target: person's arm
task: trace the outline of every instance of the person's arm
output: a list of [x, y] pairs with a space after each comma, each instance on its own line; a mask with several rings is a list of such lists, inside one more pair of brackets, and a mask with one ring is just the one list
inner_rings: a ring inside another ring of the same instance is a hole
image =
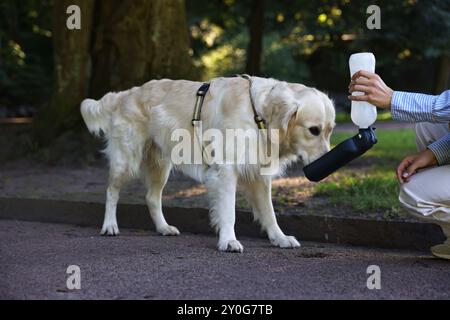
[[391, 112], [393, 119], [401, 121], [414, 122], [450, 122], [450, 90], [448, 90], [439, 95], [430, 95], [397, 91], [393, 92], [391, 103]]
[[450, 164], [450, 133], [442, 138], [430, 144], [427, 148], [432, 151], [435, 156], [437, 160], [438, 165], [443, 166], [441, 165], [446, 165]]
[[441, 94], [436, 96], [417, 93], [394, 91], [386, 85], [380, 77], [376, 74], [364, 71], [360, 71], [355, 73], [349, 86], [350, 93], [357, 91], [365, 93], [360, 96], [349, 96], [349, 99], [355, 101], [366, 101], [380, 108], [387, 109], [391, 108], [392, 117], [396, 120], [412, 122], [450, 122], [450, 90], [446, 91]]
[[[380, 108], [387, 109], [391, 108], [392, 117], [397, 120], [412, 122], [450, 122], [450, 90], [436, 96], [416, 93], [401, 92], [399, 91], [395, 92], [385, 84], [379, 76], [373, 73], [363, 71], [359, 71], [353, 76], [349, 86], [349, 92], [363, 92], [364, 94], [360, 96], [348, 96], [351, 101], [366, 101]], [[418, 170], [438, 165], [445, 165], [450, 164], [450, 134], [428, 145], [427, 149], [415, 155], [409, 156], [403, 159], [397, 168], [397, 177], [401, 183], [407, 182]]]

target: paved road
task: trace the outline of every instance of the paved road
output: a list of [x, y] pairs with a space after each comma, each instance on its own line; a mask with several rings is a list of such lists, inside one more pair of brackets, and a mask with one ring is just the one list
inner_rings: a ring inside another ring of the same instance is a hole
[[[98, 230], [65, 225], [35, 223], [1, 220], [0, 225], [0, 298], [31, 299], [204, 299], [362, 299], [385, 299], [400, 298], [419, 299], [450, 298], [450, 262], [434, 259], [428, 253], [360, 248], [312, 243], [303, 243], [303, 248], [296, 250], [283, 250], [271, 247], [265, 239], [240, 239], [245, 247], [244, 254], [219, 253], [215, 249], [215, 237], [186, 234], [170, 238], [158, 236], [154, 233], [135, 230], [122, 230], [122, 236], [115, 238], [98, 237]], [[66, 270], [69, 265], [78, 265], [81, 270], [81, 290], [71, 291], [66, 288]], [[381, 269], [381, 290], [369, 290], [366, 286], [367, 277], [366, 270], [369, 265], [378, 265]]]

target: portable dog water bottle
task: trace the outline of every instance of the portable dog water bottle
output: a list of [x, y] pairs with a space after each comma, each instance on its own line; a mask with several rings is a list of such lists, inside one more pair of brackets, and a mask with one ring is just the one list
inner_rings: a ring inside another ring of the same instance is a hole
[[[374, 130], [371, 126], [376, 120], [377, 116], [377, 112], [376, 107], [367, 102], [360, 102], [352, 101], [351, 119], [359, 128], [359, 133], [355, 136], [342, 142], [330, 151], [315, 161], [303, 168], [306, 177], [311, 181], [318, 182], [325, 178], [358, 157], [362, 155], [377, 143], [377, 139]], [[360, 70], [375, 72], [375, 56], [371, 53], [358, 53], [351, 56], [349, 62], [351, 77]], [[364, 93], [354, 92], [353, 95], [360, 95]]]
[[[376, 121], [377, 117], [377, 111], [376, 107], [371, 104], [367, 102], [361, 101], [352, 101], [351, 106], [351, 118], [354, 123], [362, 129], [366, 129]], [[368, 71], [374, 73], [375, 71], [375, 56], [371, 53], [358, 53], [350, 56], [349, 62], [350, 72], [352, 77], [357, 72], [361, 70]], [[365, 93], [359, 92], [353, 92], [353, 96], [363, 95]]]

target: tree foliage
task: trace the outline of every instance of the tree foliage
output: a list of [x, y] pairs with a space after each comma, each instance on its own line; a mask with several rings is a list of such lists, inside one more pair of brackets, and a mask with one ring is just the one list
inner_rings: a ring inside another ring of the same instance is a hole
[[14, 1], [0, 1], [0, 105], [16, 106], [22, 104], [41, 104], [45, 102], [51, 93], [52, 83], [51, 71], [53, 66], [51, 15], [51, 1], [28, 0]]
[[[377, 60], [377, 71], [396, 89], [430, 92], [448, 88], [450, 40], [450, 0], [276, 0], [266, 0], [262, 22], [264, 26], [262, 51], [259, 71], [261, 75], [315, 86], [328, 91], [345, 92], [348, 75], [347, 58], [353, 52], [369, 50], [375, 53]], [[88, 93], [98, 97], [108, 89], [120, 89], [136, 85], [151, 77], [198, 78], [207, 79], [218, 76], [229, 76], [249, 70], [249, 59], [253, 54], [248, 50], [252, 40], [251, 21], [255, 0], [186, 0], [187, 25], [183, 22], [184, 8], [180, 1], [143, 1], [92, 0], [95, 5], [95, 21], [91, 54], [92, 70]], [[57, 31], [52, 26], [54, 0], [2, 0], [0, 4], [0, 104], [15, 106], [26, 102], [44, 106], [57, 86], [53, 86], [53, 41]], [[381, 8], [381, 30], [366, 29], [367, 7], [374, 4]], [[181, 42], [191, 53], [196, 69], [189, 68], [190, 55], [180, 55], [170, 48]], [[162, 54], [154, 56], [156, 45]], [[188, 31], [192, 42], [185, 42]], [[178, 25], [172, 32], [170, 25]], [[129, 27], [128, 32], [124, 32], [125, 25]]]
[[[265, 21], [262, 71], [263, 75], [314, 85], [326, 90], [345, 92], [348, 75], [348, 56], [352, 53], [365, 50], [374, 52], [377, 58], [377, 69], [393, 87], [403, 90], [433, 91], [435, 77], [439, 72], [448, 78], [449, 68], [443, 70], [439, 62], [450, 50], [450, 0], [403, 0], [399, 1], [381, 0], [325, 0], [321, 1], [301, 0], [267, 1], [264, 17]], [[245, 68], [246, 54], [245, 50], [250, 40], [248, 34], [248, 17], [250, 13], [252, 0], [217, 0], [213, 1], [201, 0], [188, 0], [188, 10], [193, 40], [194, 55], [197, 59], [199, 65], [205, 68], [207, 77], [242, 72]], [[378, 5], [381, 9], [381, 30], [370, 30], [366, 28], [367, 11], [368, 5]]]

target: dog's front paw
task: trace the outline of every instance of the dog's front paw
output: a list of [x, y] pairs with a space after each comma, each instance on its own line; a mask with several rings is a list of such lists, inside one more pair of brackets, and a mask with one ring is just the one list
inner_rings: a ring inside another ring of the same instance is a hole
[[296, 237], [283, 235], [274, 239], [271, 239], [271, 243], [275, 246], [277, 246], [281, 248], [297, 248], [301, 246], [299, 242], [294, 238]]
[[243, 251], [243, 247], [241, 243], [239, 241], [235, 240], [231, 240], [227, 241], [219, 241], [218, 246], [219, 251], [227, 252], [231, 252], [242, 253]]
[[101, 231], [101, 235], [108, 236], [115, 236], [120, 234], [119, 229], [117, 223], [104, 223]]
[[176, 236], [180, 235], [180, 231], [175, 227], [173, 226], [167, 225], [163, 227], [158, 229], [157, 230], [158, 233], [164, 236]]

